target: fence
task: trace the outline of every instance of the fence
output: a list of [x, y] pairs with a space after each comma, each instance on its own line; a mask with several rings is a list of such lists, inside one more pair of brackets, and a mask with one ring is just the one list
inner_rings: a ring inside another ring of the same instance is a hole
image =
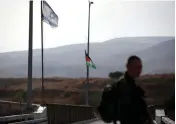
[[[94, 112], [94, 107], [88, 106], [69, 105], [53, 104], [47, 104], [47, 109], [44, 107], [39, 106], [36, 112], [29, 114], [15, 115], [3, 117], [0, 117], [0, 122], [4, 122], [4, 124], [11, 122], [13, 124], [24, 124], [22, 123], [31, 124], [69, 124], [73, 123], [77, 124], [88, 123], [98, 120], [99, 119], [95, 117]], [[155, 124], [174, 124], [175, 122], [167, 117], [165, 115], [165, 111], [163, 110], [163, 106], [153, 105], [155, 106], [149, 106], [149, 112], [151, 116], [152, 114], [152, 119], [153, 119]], [[16, 121], [21, 121], [19, 122], [14, 122]], [[85, 121], [88, 120], [90, 121]]]
[[[47, 111], [46, 107], [43, 107], [39, 105], [34, 104], [32, 105], [34, 109], [29, 111], [26, 109], [26, 105], [25, 103], [21, 103], [21, 104], [16, 102], [6, 101], [0, 101], [0, 111], [1, 115], [6, 115], [4, 116], [0, 116], [0, 124], [10, 124], [8, 123], [17, 124], [22, 124], [27, 123], [25, 124], [30, 123], [28, 124], [36, 123], [34, 124], [38, 123], [43, 124], [47, 124]], [[14, 112], [14, 110], [17, 111], [16, 113], [11, 113]], [[12, 109], [13, 109], [13, 111], [11, 110]], [[10, 109], [10, 113], [9, 111]]]
[[175, 124], [175, 122], [169, 118], [167, 117], [162, 117], [162, 124]]
[[152, 112], [155, 111], [155, 120], [157, 124], [175, 124], [175, 122], [169, 118], [167, 116], [166, 118], [165, 111], [163, 108], [163, 106], [160, 106], [156, 105], [154, 106], [150, 106], [150, 109]]
[[87, 120], [95, 118], [93, 112], [94, 114], [94, 108], [90, 106], [84, 106], [72, 105], [68, 105], [52, 104], [47, 104], [47, 110], [48, 120], [48, 124], [67, 124], [76, 122], [81, 121]]
[[6, 101], [0, 100], [0, 116], [7, 116], [21, 114], [27, 114], [31, 113], [36, 110], [38, 110], [36, 109], [40, 106], [35, 104], [34, 105], [33, 103], [32, 108], [31, 110], [27, 110], [26, 108], [27, 104], [25, 103], [21, 103], [9, 101]]
[[29, 120], [20, 122], [10, 123], [8, 124], [46, 124], [47, 122], [47, 118], [39, 118], [41, 119]]

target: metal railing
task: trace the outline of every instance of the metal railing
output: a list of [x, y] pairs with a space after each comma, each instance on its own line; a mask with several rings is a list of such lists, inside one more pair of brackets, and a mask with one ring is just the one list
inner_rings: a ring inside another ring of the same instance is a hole
[[0, 117], [0, 123], [4, 123], [11, 122], [20, 121], [33, 119], [33, 115], [31, 114], [23, 114], [21, 115], [14, 115], [8, 116]]
[[13, 123], [8, 123], [11, 124], [40, 124], [44, 122], [47, 122], [47, 118], [42, 118], [38, 119], [32, 120], [17, 122]]
[[175, 122], [169, 118], [167, 117], [162, 117], [162, 121], [161, 119], [162, 123], [163, 124], [175, 124]]
[[[23, 123], [30, 124], [34, 124], [32, 123], [38, 124], [42, 123], [43, 124], [47, 124], [47, 111], [46, 107], [41, 106], [39, 105], [33, 104], [33, 108], [36, 108], [30, 111], [27, 111], [25, 112], [29, 114], [27, 114], [19, 113], [21, 114], [16, 113], [18, 114], [14, 113], [17, 115], [1, 116], [0, 117], [0, 124], [2, 123], [3, 124], [11, 123], [12, 124], [25, 124]], [[25, 108], [26, 107], [25, 103], [22, 107], [21, 105], [23, 104], [9, 101], [0, 101], [0, 104], [1, 108], [8, 108], [10, 104], [11, 109], [12, 108], [16, 108], [14, 109], [18, 108], [20, 111], [21, 107]], [[7, 109], [6, 111], [8, 111]]]
[[167, 117], [166, 118], [165, 111], [163, 108], [165, 107], [161, 105], [152, 105], [150, 106], [149, 107], [149, 112], [152, 117], [153, 121], [154, 119], [155, 124], [175, 124], [175, 122], [174, 121]]
[[74, 123], [76, 122], [83, 121], [95, 118], [94, 113], [93, 115], [94, 111], [94, 107], [82, 105], [69, 105], [53, 104], [47, 104], [47, 112], [48, 120], [48, 124], [62, 124], [60, 123], [67, 124]]

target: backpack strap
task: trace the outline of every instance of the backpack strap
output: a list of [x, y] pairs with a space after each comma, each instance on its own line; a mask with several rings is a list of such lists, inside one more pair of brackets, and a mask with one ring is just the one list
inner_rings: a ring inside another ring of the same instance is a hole
[[116, 120], [114, 121], [120, 120], [120, 101], [118, 99], [118, 95], [119, 87], [120, 85], [124, 85], [125, 84], [125, 80], [124, 76], [121, 76], [112, 86], [113, 97], [116, 109], [115, 107], [116, 111], [116, 113], [114, 118], [116, 118]]

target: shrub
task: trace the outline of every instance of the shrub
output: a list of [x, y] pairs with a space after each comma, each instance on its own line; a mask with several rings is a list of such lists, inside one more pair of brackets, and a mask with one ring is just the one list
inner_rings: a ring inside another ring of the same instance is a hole
[[15, 94], [15, 100], [22, 102], [26, 102], [26, 92], [24, 90], [20, 90], [16, 92], [18, 93]]
[[109, 76], [109, 78], [113, 79], [117, 79], [123, 75], [125, 73], [117, 71], [115, 72], [110, 72], [108, 76]]

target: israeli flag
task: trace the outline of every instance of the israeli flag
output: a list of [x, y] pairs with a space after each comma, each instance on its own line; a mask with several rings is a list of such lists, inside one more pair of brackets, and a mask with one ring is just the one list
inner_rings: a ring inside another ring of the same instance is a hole
[[58, 26], [58, 16], [56, 14], [46, 1], [43, 1], [42, 14], [43, 21], [44, 21], [50, 25], [52, 28], [53, 26], [53, 28]]

